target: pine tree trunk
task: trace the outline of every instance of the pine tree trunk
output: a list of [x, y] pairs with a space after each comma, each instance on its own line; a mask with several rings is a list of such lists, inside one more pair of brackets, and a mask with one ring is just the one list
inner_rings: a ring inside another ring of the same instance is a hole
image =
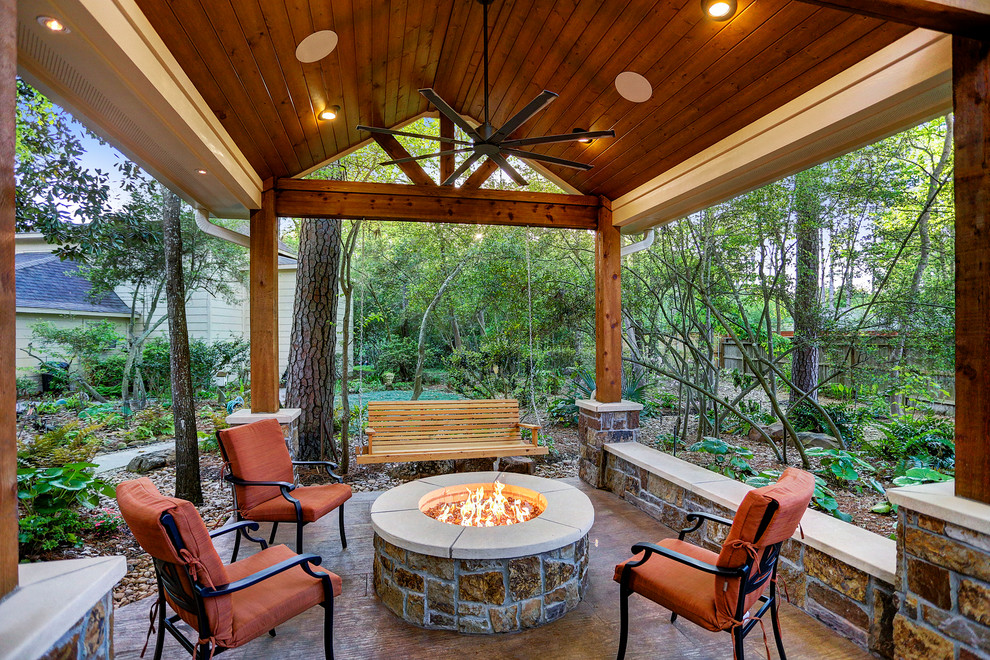
[[797, 174], [795, 183], [796, 237], [794, 319], [794, 350], [792, 354], [792, 382], [801, 394], [792, 389], [790, 401], [794, 401], [807, 391], [813, 393], [809, 396], [817, 401], [817, 389], [819, 378], [821, 320], [819, 279], [820, 249], [820, 207], [815, 191], [810, 190], [811, 183], [808, 173]]
[[199, 504], [203, 501], [200, 477], [197, 434], [193, 395], [189, 344], [186, 319], [182, 256], [182, 241], [180, 219], [181, 203], [179, 197], [170, 191], [164, 191], [163, 227], [166, 277], [166, 298], [168, 310], [170, 349], [170, 367], [176, 450], [176, 497]]
[[341, 223], [340, 219], [313, 219], [302, 222], [296, 277], [296, 284], [287, 378], [287, 406], [303, 410], [299, 420], [299, 460], [325, 460], [330, 455], [336, 457], [337, 453], [333, 441], [336, 329]]

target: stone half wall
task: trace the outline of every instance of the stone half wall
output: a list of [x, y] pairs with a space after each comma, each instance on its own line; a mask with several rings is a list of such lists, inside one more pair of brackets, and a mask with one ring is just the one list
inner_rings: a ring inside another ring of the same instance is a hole
[[81, 660], [108, 660], [114, 657], [112, 637], [113, 625], [112, 592], [107, 594], [86, 614], [82, 617], [42, 656], [40, 660], [60, 660], [74, 658]]
[[898, 658], [933, 660], [938, 657], [962, 660], [990, 659], [990, 535], [906, 508], [907, 504], [901, 503], [898, 514], [899, 580], [905, 595], [894, 624]]
[[603, 403], [593, 400], [579, 400], [575, 402], [579, 409], [578, 434], [580, 452], [579, 461], [579, 476], [586, 482], [598, 488], [604, 488], [604, 445], [612, 443], [637, 441], [639, 432], [639, 417], [643, 405], [627, 401], [612, 403]]
[[427, 555], [397, 547], [376, 534], [374, 538], [375, 554], [373, 577], [375, 591], [388, 609], [404, 620], [421, 627], [478, 634], [513, 632], [539, 626], [559, 618], [579, 604], [588, 588], [588, 536], [556, 550], [524, 557], [501, 559], [453, 559]]
[[[894, 657], [893, 640], [893, 620], [899, 606], [894, 585], [795, 538], [783, 543], [779, 569], [780, 593], [782, 597], [861, 646], [884, 658]], [[606, 451], [607, 460], [603, 486], [675, 531], [688, 527], [686, 517], [689, 512], [706, 512], [732, 520], [735, 511], [691, 489], [682, 486], [657, 473]], [[729, 527], [706, 520], [699, 530], [685, 539], [718, 553]], [[733, 482], [733, 490], [742, 491], [749, 487]], [[668, 456], [664, 460], [683, 462]], [[721, 476], [711, 472], [713, 481]]]

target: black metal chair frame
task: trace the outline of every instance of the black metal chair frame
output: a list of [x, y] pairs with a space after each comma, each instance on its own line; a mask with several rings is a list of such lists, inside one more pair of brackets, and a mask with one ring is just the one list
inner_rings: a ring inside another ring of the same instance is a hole
[[[324, 609], [324, 651], [326, 660], [333, 660], [333, 587], [329, 574], [315, 572], [311, 566], [321, 564], [322, 558], [314, 554], [301, 554], [231, 583], [212, 587], [202, 586], [193, 577], [187, 566], [154, 559], [159, 596], [157, 617], [158, 623], [154, 660], [161, 660], [166, 629], [196, 660], [205, 660], [228, 649], [219, 645], [210, 650], [210, 643], [202, 644], [192, 642], [178, 629], [179, 615], [165, 616], [165, 593], [177, 606], [187, 611], [196, 613], [199, 639], [207, 640], [213, 637], [205, 607], [206, 599], [233, 593], [254, 585], [295, 566], [301, 566], [306, 573], [321, 580], [324, 592], [324, 601], [320, 604]], [[263, 539], [250, 536], [246, 530], [257, 531], [260, 525], [252, 521], [240, 521], [210, 532], [210, 538], [233, 532], [261, 545], [262, 551], [269, 546]], [[171, 513], [162, 513], [161, 520], [170, 540], [177, 551], [186, 548]], [[183, 575], [194, 591], [190, 594], [183, 583]], [[276, 632], [273, 628], [268, 634], [274, 638]]]
[[[721, 577], [740, 579], [739, 596], [734, 619], [743, 623], [727, 631], [733, 636], [734, 660], [744, 660], [743, 639], [760, 622], [763, 615], [769, 610], [776, 644], [780, 660], [786, 660], [780, 630], [776, 584], [778, 560], [782, 542], [767, 547], [764, 552], [756, 576], [750, 576], [756, 558], [751, 558], [742, 566], [735, 568], [722, 568], [651, 543], [638, 543], [632, 547], [633, 555], [644, 552], [642, 560], [625, 564], [620, 577], [620, 639], [617, 660], [623, 660], [626, 651], [628, 631], [628, 598], [634, 592], [629, 585], [632, 578], [632, 570], [648, 561], [652, 554], [657, 554], [704, 572]], [[695, 524], [679, 531], [678, 539], [683, 541], [686, 534], [697, 531], [706, 520], [731, 527], [733, 521], [703, 512], [687, 513], [686, 522]], [[762, 594], [756, 602], [763, 603], [753, 615], [747, 615], [745, 601], [747, 596], [764, 585], [770, 579], [769, 593]], [[755, 536], [758, 540], [766, 530], [779, 506], [773, 499], [768, 506]], [[675, 611], [671, 616], [671, 623], [675, 622], [678, 616]]]
[[[275, 481], [247, 481], [227, 473], [223, 478], [232, 485], [231, 489], [236, 520], [241, 521], [245, 520], [240, 512], [236, 490], [233, 486], [276, 486], [280, 488], [281, 496], [294, 505], [296, 520], [296, 552], [301, 554], [303, 550], [303, 527], [308, 523], [302, 520], [302, 513], [301, 502], [289, 494], [298, 486], [289, 482]], [[339, 483], [343, 483], [343, 478], [332, 471], [338, 468], [337, 464], [330, 461], [294, 461], [290, 462], [294, 466], [317, 466], [325, 468], [329, 477]], [[338, 506], [339, 522], [339, 530], [342, 548], [346, 550], [347, 544], [344, 523], [344, 502]], [[215, 434], [224, 462], [230, 465], [228, 456], [218, 430]], [[235, 539], [231, 562], [236, 561], [239, 550], [241, 537], [245, 533], [241, 531]], [[273, 544], [275, 539], [279, 523], [273, 520], [268, 544]]]

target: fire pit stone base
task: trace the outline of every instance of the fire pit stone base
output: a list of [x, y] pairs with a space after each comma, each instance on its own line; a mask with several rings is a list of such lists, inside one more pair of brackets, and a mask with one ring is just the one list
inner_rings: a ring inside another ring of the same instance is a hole
[[588, 551], [588, 535], [563, 547], [534, 555], [502, 559], [453, 559], [428, 555], [397, 547], [375, 534], [374, 587], [382, 602], [396, 615], [409, 622], [425, 628], [457, 631], [463, 633], [487, 634], [511, 632], [539, 626], [559, 618], [579, 604], [587, 587]]

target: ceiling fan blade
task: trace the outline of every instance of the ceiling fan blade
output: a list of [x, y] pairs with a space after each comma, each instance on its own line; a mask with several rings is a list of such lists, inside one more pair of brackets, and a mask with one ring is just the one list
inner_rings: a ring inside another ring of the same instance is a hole
[[508, 162], [501, 154], [493, 154], [489, 157], [505, 172], [509, 175], [518, 186], [526, 186], [528, 183]]
[[462, 174], [481, 157], [481, 153], [475, 152], [470, 156], [446, 179], [440, 184], [444, 186], [453, 185]]
[[503, 148], [502, 153], [515, 156], [524, 159], [535, 160], [565, 167], [587, 171], [593, 168], [592, 165], [534, 153], [508, 148]]
[[388, 129], [358, 125], [357, 130], [390, 135], [425, 139], [447, 143], [456, 144], [471, 145], [472, 143], [467, 141], [451, 138], [441, 137]]
[[429, 154], [417, 156], [413, 156], [387, 161], [381, 162], [378, 164], [382, 166], [389, 165], [393, 165], [445, 155], [461, 153], [471, 151], [471, 148], [462, 148], [460, 149], [447, 150]]
[[442, 114], [446, 116], [456, 125], [475, 141], [482, 141], [480, 137], [474, 129], [449, 105], [431, 88], [425, 88], [418, 91], [439, 110]]
[[523, 146], [530, 145], [576, 141], [587, 139], [612, 138], [616, 136], [613, 129], [603, 131], [587, 131], [528, 138], [513, 140], [508, 140], [501, 143], [501, 147], [509, 147], [513, 148]]
[[545, 90], [506, 122], [489, 140], [490, 143], [496, 144], [510, 135], [524, 123], [558, 97], [556, 93]]

